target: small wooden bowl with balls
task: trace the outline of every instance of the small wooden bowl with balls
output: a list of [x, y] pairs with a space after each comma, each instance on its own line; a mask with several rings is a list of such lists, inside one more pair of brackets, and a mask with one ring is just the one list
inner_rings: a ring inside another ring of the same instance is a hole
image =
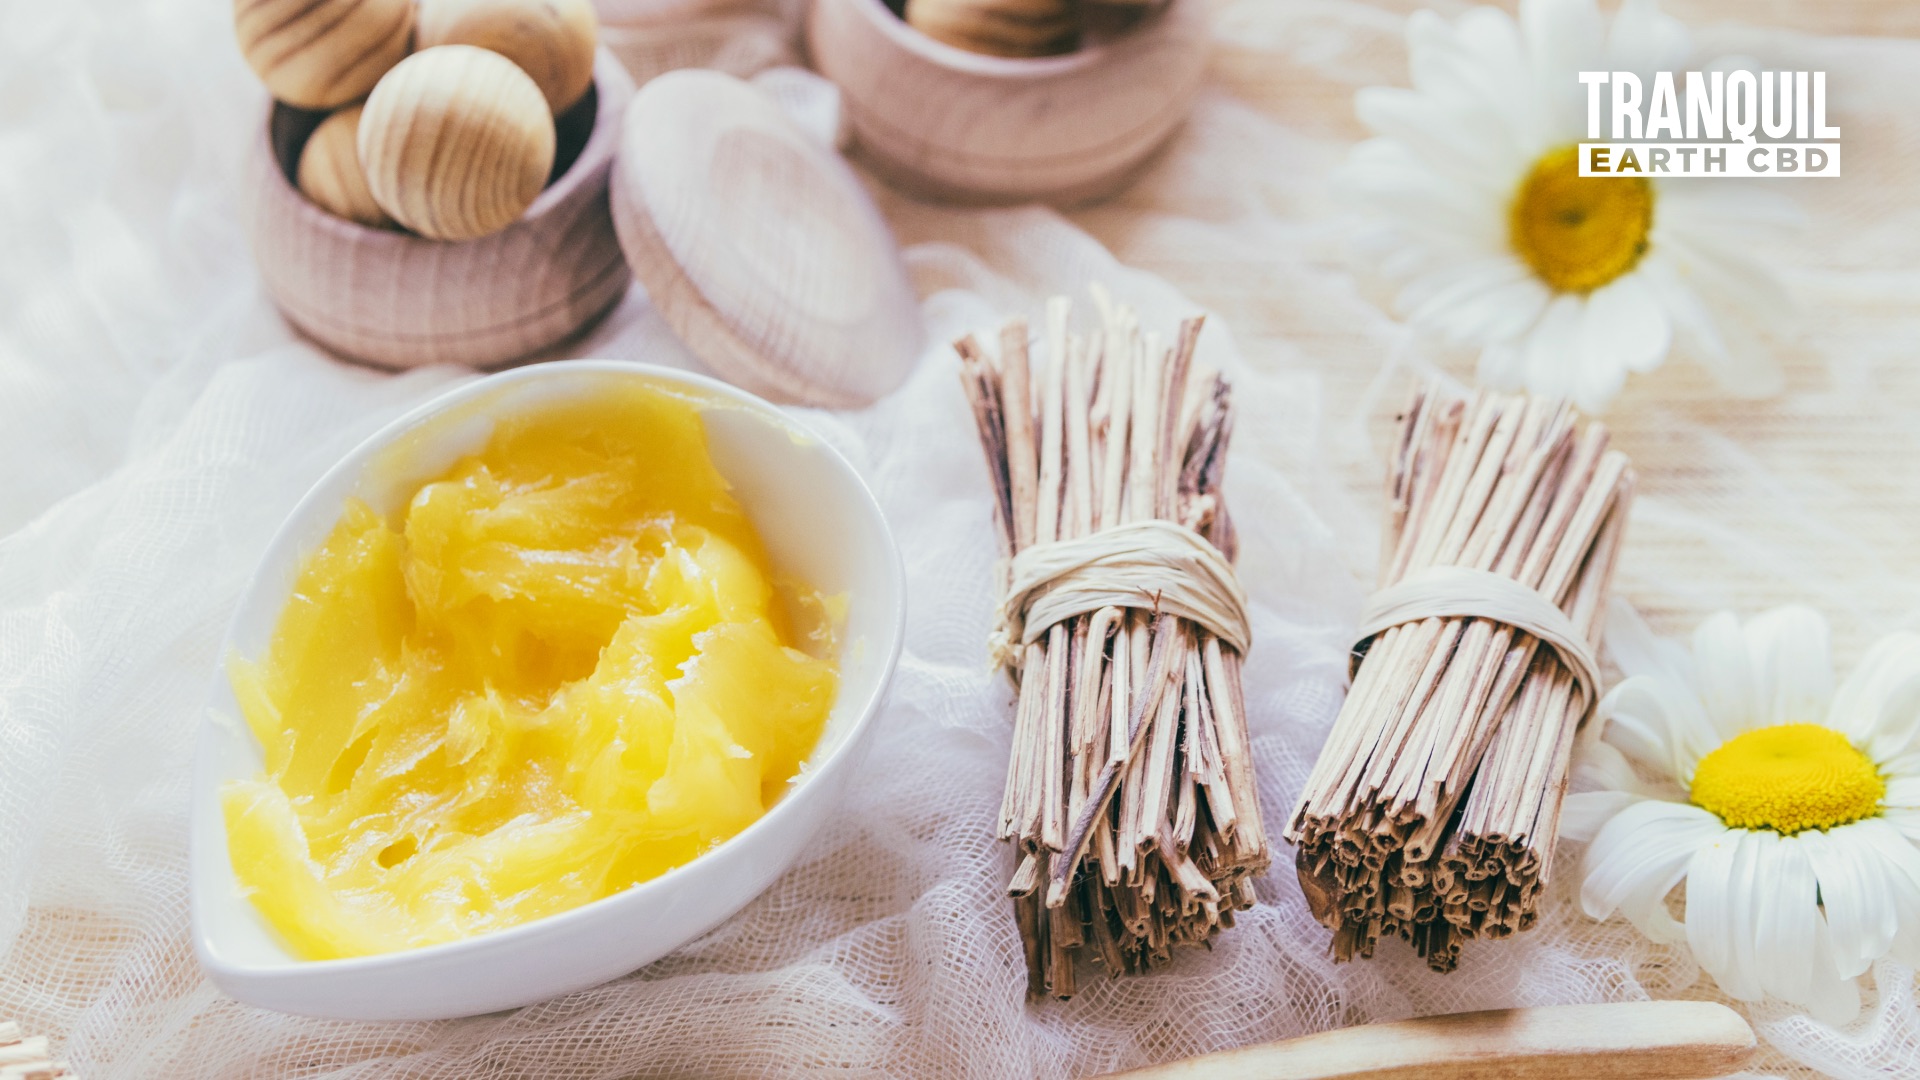
[[315, 341], [348, 358], [391, 369], [445, 362], [492, 368], [525, 359], [582, 331], [618, 303], [631, 279], [609, 216], [608, 180], [632, 83], [619, 63], [596, 43], [599, 29], [589, 0], [235, 0], [235, 31], [242, 53], [274, 97], [252, 166], [246, 215], [265, 287], [288, 320]]

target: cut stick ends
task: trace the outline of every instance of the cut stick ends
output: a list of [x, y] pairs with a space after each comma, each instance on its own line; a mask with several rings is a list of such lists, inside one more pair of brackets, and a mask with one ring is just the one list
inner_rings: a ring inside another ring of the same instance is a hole
[[49, 1040], [44, 1036], [24, 1036], [16, 1021], [0, 1022], [0, 1080], [75, 1080], [76, 1076], [66, 1062], [53, 1060], [50, 1055]]

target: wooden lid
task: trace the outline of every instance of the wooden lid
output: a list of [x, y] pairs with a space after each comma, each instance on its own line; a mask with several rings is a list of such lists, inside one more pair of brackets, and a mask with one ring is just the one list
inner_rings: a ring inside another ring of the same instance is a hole
[[683, 342], [722, 377], [773, 400], [836, 407], [864, 406], [899, 386], [921, 350], [919, 307], [889, 229], [853, 172], [837, 154], [804, 132], [761, 89], [718, 71], [685, 69], [650, 80], [630, 103], [612, 183], [612, 208], [619, 240], [634, 273]]

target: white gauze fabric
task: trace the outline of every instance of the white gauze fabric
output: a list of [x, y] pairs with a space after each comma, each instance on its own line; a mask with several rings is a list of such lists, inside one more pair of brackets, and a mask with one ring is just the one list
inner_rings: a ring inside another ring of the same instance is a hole
[[[1227, 478], [1255, 644], [1245, 675], [1255, 760], [1270, 821], [1291, 807], [1339, 705], [1351, 637], [1372, 573], [1385, 420], [1432, 356], [1409, 341], [1344, 264], [1327, 173], [1359, 136], [1349, 104], [1358, 84], [1405, 82], [1404, 0], [1220, 3], [1214, 85], [1174, 147], [1122, 198], [1073, 214], [933, 208], [875, 189], [907, 250], [933, 343], [902, 390], [865, 412], [801, 414], [863, 469], [897, 531], [911, 586], [906, 647], [867, 772], [838, 819], [767, 893], [714, 933], [626, 979], [513, 1013], [440, 1023], [357, 1024], [287, 1017], [238, 1005], [204, 980], [189, 947], [185, 863], [189, 763], [224, 623], [271, 533], [308, 484], [367, 432], [470, 373], [441, 368], [394, 377], [336, 363], [294, 337], [263, 298], [237, 219], [241, 159], [263, 116], [265, 95], [237, 57], [223, 0], [0, 2], [0, 570], [0, 1013], [44, 1034], [92, 1080], [172, 1077], [592, 1078], [789, 1076], [1069, 1077], [1354, 1023], [1456, 1009], [1714, 994], [1682, 951], [1648, 944], [1621, 921], [1593, 924], [1571, 903], [1571, 849], [1538, 929], [1508, 942], [1471, 944], [1457, 973], [1439, 977], [1395, 943], [1374, 962], [1336, 966], [1296, 887], [1285, 847], [1238, 926], [1153, 977], [1091, 981], [1071, 1003], [1029, 1006], [1004, 885], [1012, 859], [990, 836], [1009, 748], [1010, 691], [988, 666], [996, 553], [986, 472], [945, 341], [1101, 280], [1163, 333], [1204, 307], [1203, 359], [1234, 378], [1238, 420]], [[1802, 282], [1850, 328], [1801, 354], [1790, 405], [1730, 409], [1684, 372], [1630, 388], [1618, 431], [1645, 483], [1621, 572], [1621, 589], [1669, 631], [1706, 607], [1781, 591], [1824, 604], [1868, 638], [1920, 597], [1914, 513], [1848, 517], [1842, 468], [1821, 449], [1871, 435], [1879, 466], [1920, 458], [1911, 357], [1920, 218], [1896, 193], [1919, 172], [1910, 71], [1920, 67], [1920, 45], [1733, 30], [1721, 41], [1794, 66], [1851, 73], [1834, 91], [1844, 124], [1882, 139], [1847, 152], [1880, 201], [1809, 191], [1817, 221], [1841, 237]], [[1882, 1075], [1920, 1059], [1912, 971], [1881, 964], [1861, 1023], [1838, 1033], [1770, 1005], [1748, 1008], [1765, 1041], [1760, 1071]], [[636, 288], [613, 317], [564, 353], [693, 365]], [[754, 42], [742, 71], [777, 61], [757, 17]]]

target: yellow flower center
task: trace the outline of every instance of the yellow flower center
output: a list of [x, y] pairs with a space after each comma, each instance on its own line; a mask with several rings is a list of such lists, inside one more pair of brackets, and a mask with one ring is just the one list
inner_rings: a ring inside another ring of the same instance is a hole
[[1728, 741], [1699, 760], [1691, 787], [1691, 802], [1717, 815], [1728, 827], [1792, 835], [1810, 829], [1826, 829], [1878, 815], [1887, 785], [1871, 760], [1837, 731], [1811, 723], [1790, 723], [1745, 732]]
[[1654, 201], [1652, 184], [1640, 177], [1579, 177], [1577, 145], [1551, 151], [1538, 160], [1520, 186], [1509, 211], [1510, 243], [1541, 279], [1557, 291], [1586, 293], [1612, 281], [1632, 269], [1647, 250]]

